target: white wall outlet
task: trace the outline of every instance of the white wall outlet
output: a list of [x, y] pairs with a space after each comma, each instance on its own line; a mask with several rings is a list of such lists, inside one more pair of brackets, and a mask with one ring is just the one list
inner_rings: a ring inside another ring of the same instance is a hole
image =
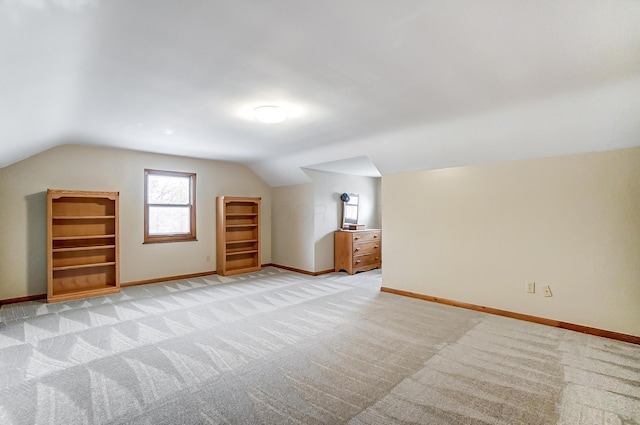
[[545, 298], [546, 297], [552, 297], [553, 295], [552, 293], [549, 285], [545, 285], [543, 288]]
[[526, 291], [529, 293], [535, 293], [535, 282], [528, 282], [526, 285]]
[[211, 260], [211, 255], [208, 255], [206, 258], [206, 262], [210, 262]]

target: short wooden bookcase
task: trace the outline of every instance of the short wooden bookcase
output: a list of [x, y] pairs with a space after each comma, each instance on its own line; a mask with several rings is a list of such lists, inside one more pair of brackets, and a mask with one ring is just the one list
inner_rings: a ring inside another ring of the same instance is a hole
[[119, 273], [118, 203], [119, 197], [118, 192], [102, 192], [59, 190], [48, 189], [47, 194], [47, 239], [48, 273], [47, 302], [54, 302], [115, 293], [120, 290]]
[[257, 271], [261, 270], [260, 239], [260, 204], [261, 198], [243, 197], [217, 196], [217, 203], [217, 273], [224, 276]]

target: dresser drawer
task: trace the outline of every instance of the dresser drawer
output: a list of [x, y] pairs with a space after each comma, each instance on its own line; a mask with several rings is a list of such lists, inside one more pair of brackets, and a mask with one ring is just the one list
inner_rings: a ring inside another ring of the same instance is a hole
[[364, 268], [372, 268], [380, 265], [380, 254], [370, 254], [354, 257], [353, 258], [353, 266], [354, 270]]
[[334, 242], [334, 268], [336, 272], [343, 270], [350, 274], [358, 272], [365, 271], [381, 267], [381, 231], [377, 228], [357, 231], [341, 230], [335, 231]]
[[380, 240], [381, 239], [379, 231], [372, 231], [370, 232], [365, 231], [361, 232], [354, 232], [353, 235], [353, 241], [354, 243]]
[[380, 248], [381, 244], [379, 241], [373, 242], [353, 243], [353, 256], [360, 255], [378, 253], [380, 252]]

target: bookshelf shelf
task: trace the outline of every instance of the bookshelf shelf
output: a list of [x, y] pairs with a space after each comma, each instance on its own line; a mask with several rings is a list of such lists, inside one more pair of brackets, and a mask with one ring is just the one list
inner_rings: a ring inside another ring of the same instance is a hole
[[119, 278], [118, 221], [118, 206], [119, 196], [118, 192], [99, 192], [64, 190], [51, 190], [47, 190], [47, 255], [48, 259], [47, 302], [55, 302], [108, 294], [118, 292], [120, 287]]
[[260, 241], [260, 198], [242, 197], [217, 196], [217, 273], [224, 276], [261, 270]]

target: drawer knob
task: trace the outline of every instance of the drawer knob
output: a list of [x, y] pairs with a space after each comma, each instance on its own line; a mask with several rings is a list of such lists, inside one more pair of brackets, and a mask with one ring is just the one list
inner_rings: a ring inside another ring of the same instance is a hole
[[361, 260], [356, 260], [356, 264], [361, 262]]
[[360, 250], [360, 248], [355, 248], [354, 251], [356, 251], [356, 252]]
[[354, 240], [359, 240], [359, 237], [354, 237]]
[[377, 235], [373, 235], [374, 238], [377, 238], [379, 236]]
[[379, 246], [377, 245], [375, 245], [374, 248], [375, 249], [379, 248]]

